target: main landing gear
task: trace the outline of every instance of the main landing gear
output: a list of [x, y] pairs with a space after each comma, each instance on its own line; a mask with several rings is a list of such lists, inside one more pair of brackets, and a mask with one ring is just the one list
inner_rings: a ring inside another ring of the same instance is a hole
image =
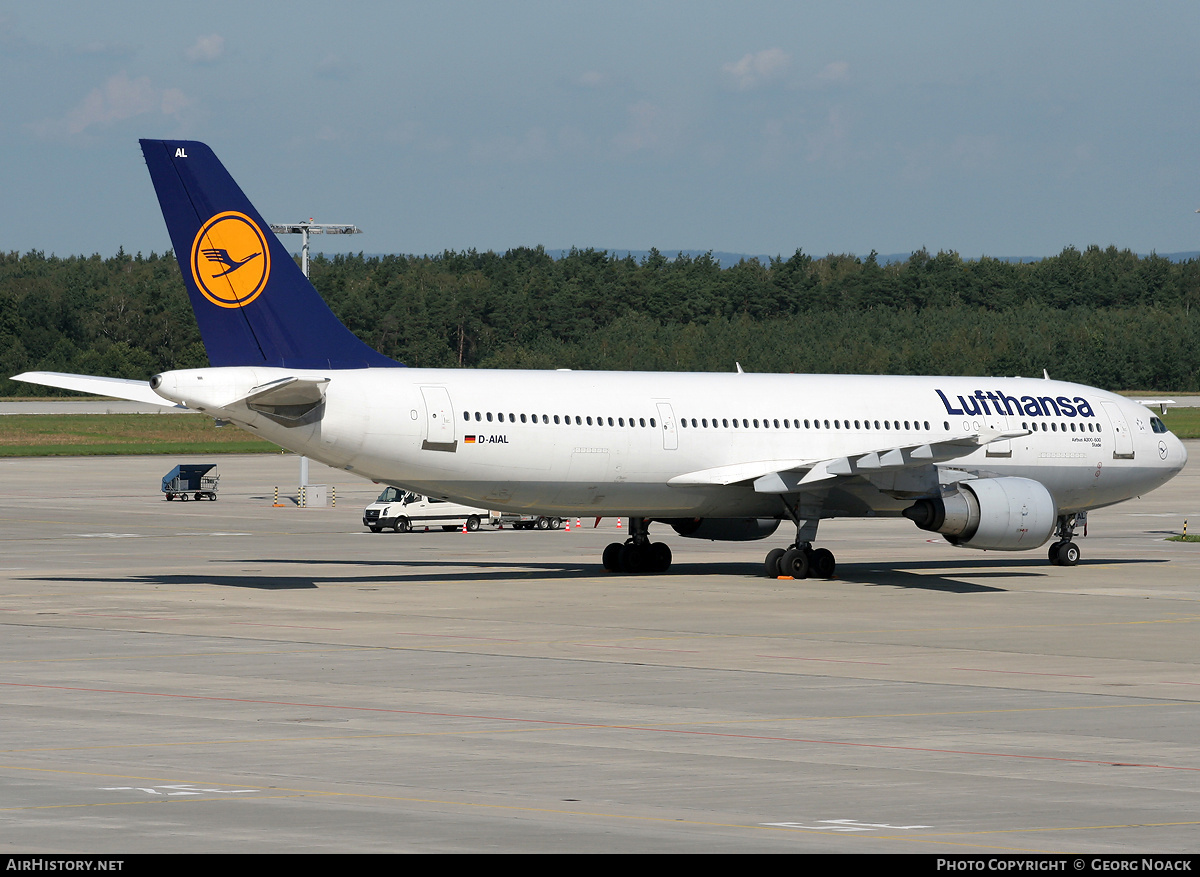
[[810, 577], [832, 578], [836, 570], [836, 561], [832, 552], [825, 548], [813, 549], [812, 542], [816, 536], [818, 519], [814, 517], [808, 519], [796, 518], [797, 532], [794, 544], [787, 549], [777, 548], [770, 551], [766, 556], [764, 563], [764, 575], [769, 578], [788, 577], [799, 579]]
[[800, 545], [794, 545], [786, 549], [778, 548], [774, 549], [767, 554], [764, 564], [764, 574], [770, 578], [785, 576], [801, 580], [810, 576], [822, 578], [833, 578], [836, 568], [836, 561], [832, 552], [825, 548], [813, 549], [810, 543], [804, 543]]
[[1080, 558], [1080, 551], [1077, 545], [1072, 541], [1076, 527], [1083, 526], [1086, 534], [1086, 512], [1080, 512], [1075, 514], [1058, 516], [1055, 532], [1058, 540], [1051, 544], [1048, 550], [1048, 559], [1052, 565], [1073, 566], [1077, 564]]
[[603, 552], [603, 564], [605, 569], [613, 572], [636, 573], [662, 573], [669, 569], [672, 559], [672, 553], [668, 545], [660, 542], [651, 544], [648, 533], [649, 521], [645, 518], [629, 518], [629, 538], [623, 543], [610, 543]]

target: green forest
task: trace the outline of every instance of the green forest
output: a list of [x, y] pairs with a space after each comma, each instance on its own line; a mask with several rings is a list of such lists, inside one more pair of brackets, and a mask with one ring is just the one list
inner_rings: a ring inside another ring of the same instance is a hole
[[[752, 258], [724, 268], [709, 255], [668, 257], [656, 251], [641, 259], [579, 249], [554, 260], [541, 247], [494, 252], [446, 252], [436, 256], [318, 257], [311, 262], [311, 279], [339, 318], [372, 347], [413, 367], [678, 370], [780, 372], [1001, 375], [1050, 376], [1115, 390], [1200, 391], [1200, 274], [1200, 259], [1182, 262], [1094, 246], [1027, 263], [918, 251], [905, 261], [883, 264], [874, 256], [795, 254], [764, 263]], [[40, 252], [0, 254], [0, 396], [44, 395], [47, 388], [9, 381], [11, 375], [34, 369], [145, 379], [164, 369], [206, 366], [207, 361], [173, 254], [130, 255], [122, 251], [109, 258], [47, 256]]]

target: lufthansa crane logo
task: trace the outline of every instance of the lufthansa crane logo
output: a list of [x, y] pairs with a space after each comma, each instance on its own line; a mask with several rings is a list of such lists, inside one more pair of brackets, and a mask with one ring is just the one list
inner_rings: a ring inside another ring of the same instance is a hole
[[196, 236], [192, 247], [190, 264], [193, 278], [201, 293], [213, 304], [227, 308], [238, 307], [252, 302], [264, 289], [270, 274], [270, 255], [266, 237], [255, 222], [240, 212], [228, 211], [213, 216], [201, 228]]

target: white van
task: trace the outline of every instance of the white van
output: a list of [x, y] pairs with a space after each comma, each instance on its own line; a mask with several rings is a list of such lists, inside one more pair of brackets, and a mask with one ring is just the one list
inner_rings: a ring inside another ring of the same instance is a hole
[[438, 525], [447, 531], [462, 527], [464, 523], [469, 531], [477, 531], [482, 521], [489, 520], [489, 511], [420, 495], [389, 486], [383, 491], [375, 502], [367, 506], [363, 515], [363, 524], [375, 533], [389, 527], [396, 532], [407, 532], [416, 527]]

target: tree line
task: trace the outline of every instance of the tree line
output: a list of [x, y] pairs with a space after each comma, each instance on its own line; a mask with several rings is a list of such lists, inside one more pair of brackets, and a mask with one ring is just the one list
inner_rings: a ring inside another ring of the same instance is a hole
[[[1027, 263], [918, 251], [902, 262], [882, 263], [874, 256], [795, 254], [764, 263], [752, 258], [724, 268], [709, 255], [667, 257], [656, 251], [641, 259], [577, 249], [555, 260], [539, 247], [497, 252], [447, 252], [432, 256], [318, 256], [310, 262], [311, 279], [337, 316], [369, 345], [409, 366], [730, 371], [739, 362], [746, 371], [915, 374], [1042, 375], [1110, 388], [1173, 391], [1200, 390], [1200, 315], [1192, 312], [1200, 290], [1200, 259], [1181, 262], [1094, 246]], [[173, 254], [129, 255], [122, 250], [110, 258], [0, 253], [0, 395], [45, 394], [48, 389], [9, 381], [9, 376], [31, 369], [145, 378], [161, 370], [204, 366], [208, 363]]]

